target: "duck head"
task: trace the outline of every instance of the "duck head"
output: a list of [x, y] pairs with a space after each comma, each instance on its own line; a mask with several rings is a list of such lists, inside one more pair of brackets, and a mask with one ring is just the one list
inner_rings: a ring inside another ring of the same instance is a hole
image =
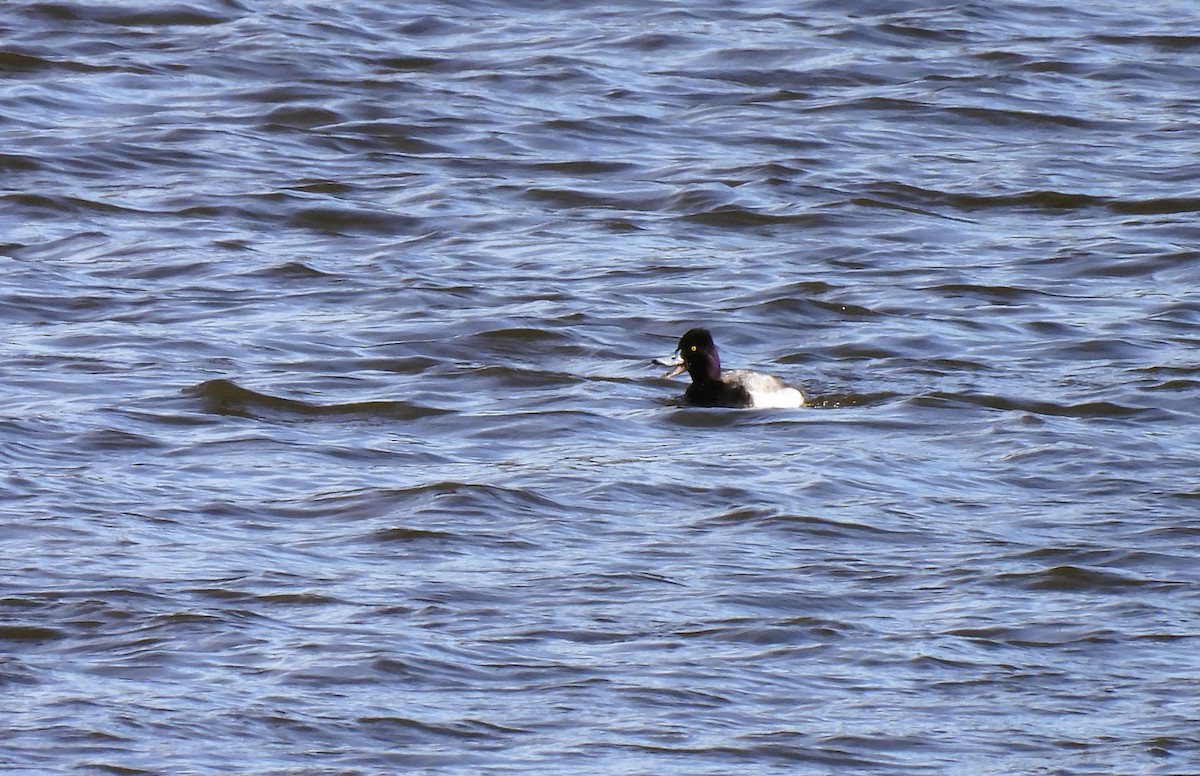
[[692, 328], [680, 338], [677, 353], [682, 361], [663, 377], [672, 377], [686, 370], [694, 382], [719, 381], [721, 376], [721, 370], [718, 352], [709, 331], [703, 328]]

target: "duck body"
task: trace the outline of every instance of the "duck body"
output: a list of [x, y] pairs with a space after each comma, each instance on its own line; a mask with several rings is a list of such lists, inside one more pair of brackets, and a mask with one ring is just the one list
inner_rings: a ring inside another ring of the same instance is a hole
[[796, 408], [805, 406], [804, 396], [797, 389], [786, 386], [782, 381], [770, 375], [746, 370], [732, 370], [722, 374], [718, 352], [709, 331], [702, 328], [693, 328], [680, 337], [678, 351], [681, 361], [666, 377], [671, 377], [686, 371], [693, 380], [683, 395], [688, 404], [705, 407], [760, 408]]

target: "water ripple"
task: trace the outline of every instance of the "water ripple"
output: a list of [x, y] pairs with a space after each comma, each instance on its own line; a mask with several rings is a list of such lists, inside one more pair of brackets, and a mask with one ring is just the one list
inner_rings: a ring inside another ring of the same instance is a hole
[[[1196, 672], [1197, 378], [1195, 75], [1200, 47], [1179, 2], [1135, 8], [816, 0], [796, 9], [758, 2], [649, 7], [482, 3], [91, 3], [18, 0], [7, 7], [0, 73], [4, 232], [0, 239], [0, 510], [6, 551], [0, 574], [0, 684], [10, 688], [3, 762], [12, 771], [358, 772], [949, 772], [1194, 772], [1200, 744], [1188, 687]], [[804, 387], [812, 407], [789, 412], [690, 409], [654, 362], [698, 324], [714, 330], [725, 366], [763, 369]]]

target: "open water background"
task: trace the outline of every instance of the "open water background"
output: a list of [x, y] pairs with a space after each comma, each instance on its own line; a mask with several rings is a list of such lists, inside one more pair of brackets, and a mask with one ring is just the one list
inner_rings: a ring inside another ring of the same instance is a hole
[[[691, 774], [1198, 773], [1200, 768], [1200, 8], [1193, 2], [757, 2], [320, 2], [105, 3], [9, 1], [0, 20], [0, 765], [5, 772], [360, 774], [416, 772]], [[727, 366], [762, 368], [806, 389], [815, 407], [797, 411], [694, 410], [678, 406], [683, 387], [652, 364], [691, 325], [712, 327]]]

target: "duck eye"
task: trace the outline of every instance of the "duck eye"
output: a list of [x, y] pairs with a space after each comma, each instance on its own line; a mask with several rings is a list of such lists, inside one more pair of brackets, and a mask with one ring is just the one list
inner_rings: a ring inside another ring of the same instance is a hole
[[691, 351], [694, 352], [697, 350], [697, 346], [696, 345], [692, 345], [690, 348]]

